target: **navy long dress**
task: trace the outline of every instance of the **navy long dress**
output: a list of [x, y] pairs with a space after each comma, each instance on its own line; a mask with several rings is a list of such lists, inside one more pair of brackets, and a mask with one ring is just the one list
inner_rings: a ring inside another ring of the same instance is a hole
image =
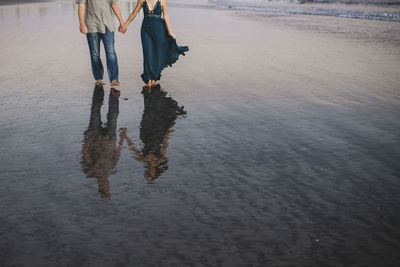
[[144, 82], [146, 83], [150, 80], [160, 80], [161, 72], [165, 67], [170, 66], [177, 61], [180, 55], [182, 55], [189, 50], [187, 46], [178, 46], [175, 39], [169, 35], [164, 19], [161, 17], [162, 9], [160, 0], [158, 0], [153, 9], [154, 10], [150, 10], [146, 0], [144, 0], [143, 6], [144, 16], [141, 29], [141, 36], [143, 52], [143, 64], [144, 70], [141, 76]]

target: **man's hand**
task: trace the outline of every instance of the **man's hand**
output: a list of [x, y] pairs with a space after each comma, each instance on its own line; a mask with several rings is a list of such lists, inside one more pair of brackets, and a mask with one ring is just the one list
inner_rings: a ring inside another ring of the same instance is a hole
[[85, 24], [81, 24], [80, 27], [80, 32], [85, 35], [88, 33], [88, 30], [86, 25]]
[[85, 23], [84, 19], [86, 7], [84, 4], [80, 3], [78, 6], [78, 15], [80, 27], [80, 31], [81, 33], [86, 35], [88, 31], [88, 30]]

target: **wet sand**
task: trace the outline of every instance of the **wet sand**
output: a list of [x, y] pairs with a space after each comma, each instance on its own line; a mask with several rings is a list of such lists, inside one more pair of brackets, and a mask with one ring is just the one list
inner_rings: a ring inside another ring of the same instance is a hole
[[0, 0], [0, 5], [12, 5], [28, 3], [43, 2], [50, 2], [53, 0], [21, 0], [17, 1], [7, 0]]
[[120, 97], [110, 93], [110, 87], [95, 88], [92, 80], [86, 39], [78, 31], [76, 8], [69, 1], [63, 2], [0, 6], [0, 57], [0, 266], [398, 266], [400, 262], [399, 194], [400, 122], [400, 45], [397, 41], [399, 23], [302, 16], [266, 16], [208, 9], [171, 7], [169, 11], [178, 42], [191, 48], [189, 53], [163, 72], [160, 89], [150, 94], [142, 93], [142, 58], [139, 32], [141, 16], [129, 27], [127, 35], [116, 34], [116, 44], [121, 80]]

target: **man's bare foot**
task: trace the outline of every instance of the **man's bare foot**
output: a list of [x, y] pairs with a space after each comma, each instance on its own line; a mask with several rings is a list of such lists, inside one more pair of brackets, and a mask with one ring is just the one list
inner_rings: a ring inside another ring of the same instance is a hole
[[102, 86], [103, 84], [103, 80], [96, 80], [95, 84], [98, 86]]
[[114, 88], [111, 88], [111, 92], [114, 96], [118, 98], [120, 95], [120, 91]]
[[120, 86], [120, 82], [116, 80], [114, 80], [109, 84], [112, 86]]

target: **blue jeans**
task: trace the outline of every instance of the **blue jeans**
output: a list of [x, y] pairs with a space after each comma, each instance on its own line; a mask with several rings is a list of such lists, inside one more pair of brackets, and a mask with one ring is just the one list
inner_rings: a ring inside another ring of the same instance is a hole
[[102, 39], [106, 55], [108, 76], [110, 80], [110, 82], [114, 80], [118, 80], [118, 74], [119, 72], [117, 58], [114, 47], [114, 32], [110, 32], [106, 27], [106, 33], [102, 34], [97, 32], [87, 33], [87, 37], [90, 53], [91, 59], [91, 63], [93, 75], [95, 80], [103, 80], [104, 71], [102, 63], [100, 57], [100, 42]]

